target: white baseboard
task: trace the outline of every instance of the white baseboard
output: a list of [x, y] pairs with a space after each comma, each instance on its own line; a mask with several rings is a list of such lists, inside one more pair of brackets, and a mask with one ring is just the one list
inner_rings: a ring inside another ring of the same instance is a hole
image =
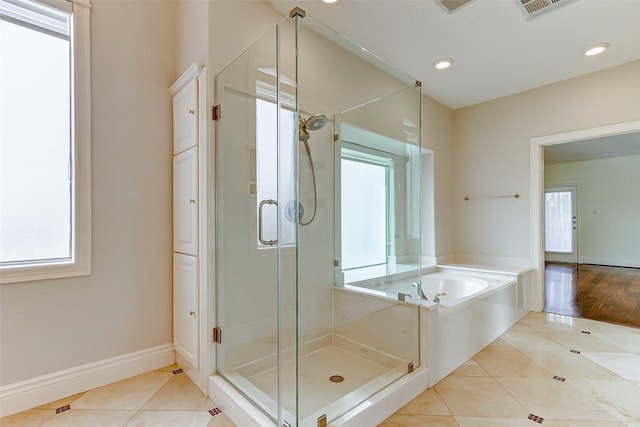
[[636, 268], [640, 268], [640, 260], [620, 259], [597, 258], [589, 257], [579, 257], [578, 262], [581, 264], [590, 264], [610, 266], [631, 267]]
[[172, 343], [155, 347], [79, 366], [0, 387], [0, 416], [4, 417], [76, 394], [171, 365], [176, 361]]

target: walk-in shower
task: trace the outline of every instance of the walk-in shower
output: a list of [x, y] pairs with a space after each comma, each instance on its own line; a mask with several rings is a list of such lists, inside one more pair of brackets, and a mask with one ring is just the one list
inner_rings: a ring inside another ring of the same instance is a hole
[[357, 281], [365, 279], [390, 285], [399, 280], [420, 283], [420, 83], [412, 80], [297, 9], [216, 76], [216, 100], [224, 112], [217, 124], [216, 149], [216, 315], [222, 338], [216, 349], [216, 373], [278, 426], [318, 426], [331, 423], [419, 367], [419, 310], [416, 301], [383, 299], [370, 289], [360, 291]]

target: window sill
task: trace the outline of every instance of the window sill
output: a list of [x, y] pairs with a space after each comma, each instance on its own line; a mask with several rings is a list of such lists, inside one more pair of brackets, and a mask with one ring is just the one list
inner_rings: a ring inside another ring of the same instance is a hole
[[85, 264], [78, 262], [63, 262], [65, 263], [47, 264], [36, 265], [36, 264], [6, 267], [0, 268], [0, 284], [17, 283], [19, 282], [34, 281], [61, 278], [87, 275], [91, 275], [91, 268], [89, 264]]

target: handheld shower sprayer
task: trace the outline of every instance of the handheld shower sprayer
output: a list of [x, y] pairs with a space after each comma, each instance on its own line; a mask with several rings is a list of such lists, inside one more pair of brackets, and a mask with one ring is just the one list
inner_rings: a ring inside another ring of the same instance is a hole
[[313, 181], [314, 201], [314, 205], [313, 214], [310, 220], [303, 222], [301, 217], [299, 220], [299, 224], [304, 225], [309, 225], [315, 218], [317, 210], [317, 194], [315, 170], [309, 144], [308, 143], [310, 136], [309, 131], [314, 131], [322, 129], [327, 124], [329, 120], [324, 114], [313, 114], [306, 119], [300, 116], [299, 121], [299, 141], [304, 143], [305, 149], [307, 153], [310, 163]]

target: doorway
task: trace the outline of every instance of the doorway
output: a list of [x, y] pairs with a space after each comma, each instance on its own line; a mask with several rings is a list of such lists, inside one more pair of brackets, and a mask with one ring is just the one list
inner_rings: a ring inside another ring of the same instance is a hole
[[[533, 138], [531, 139], [530, 148], [531, 171], [530, 188], [532, 196], [531, 201], [531, 220], [532, 264], [535, 269], [535, 276], [532, 289], [531, 299], [532, 303], [530, 308], [535, 311], [543, 311], [545, 307], [546, 294], [545, 285], [546, 260], [545, 241], [545, 204], [546, 194], [544, 181], [545, 167], [544, 156], [546, 148], [572, 142], [588, 140], [618, 135], [632, 134], [640, 132], [640, 120], [613, 125]], [[568, 275], [566, 277], [570, 286], [576, 286], [575, 280]], [[575, 271], [582, 265], [577, 264]], [[576, 228], [578, 225], [578, 218], [576, 218]], [[580, 259], [576, 255], [576, 263]], [[595, 209], [592, 214], [597, 215]], [[632, 270], [640, 273], [637, 269]]]

